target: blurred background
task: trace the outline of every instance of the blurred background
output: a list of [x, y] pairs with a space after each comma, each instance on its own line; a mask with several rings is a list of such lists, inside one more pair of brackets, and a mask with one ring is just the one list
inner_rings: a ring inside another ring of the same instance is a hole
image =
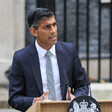
[[10, 77], [10, 72], [13, 55], [15, 51], [21, 49], [26, 46], [30, 44], [34, 41], [34, 37], [30, 34], [27, 22], [27, 17], [30, 11], [36, 8], [37, 7], [46, 7], [52, 10], [55, 14], [57, 22], [58, 30], [58, 40], [62, 41], [67, 42], [73, 43], [76, 47], [80, 57], [82, 65], [86, 70], [90, 81], [91, 81], [91, 85], [92, 93], [93, 97], [98, 100], [112, 100], [112, 86], [111, 88], [112, 82], [112, 27], [112, 0], [0, 0], [0, 112], [16, 112], [16, 110], [7, 109], [9, 108], [7, 101], [8, 99], [8, 88]]

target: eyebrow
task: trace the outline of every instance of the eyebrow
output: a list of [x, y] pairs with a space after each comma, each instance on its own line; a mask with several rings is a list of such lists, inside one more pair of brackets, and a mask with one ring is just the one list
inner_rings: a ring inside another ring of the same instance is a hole
[[43, 27], [46, 26], [56, 24], [56, 20], [53, 24], [47, 24], [43, 25]]

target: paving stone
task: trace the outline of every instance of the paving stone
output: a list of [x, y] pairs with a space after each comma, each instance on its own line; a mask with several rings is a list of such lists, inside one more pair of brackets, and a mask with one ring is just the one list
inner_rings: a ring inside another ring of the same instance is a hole
[[13, 109], [0, 109], [0, 112], [21, 112]]
[[0, 87], [0, 108], [9, 108], [8, 101], [8, 88]]

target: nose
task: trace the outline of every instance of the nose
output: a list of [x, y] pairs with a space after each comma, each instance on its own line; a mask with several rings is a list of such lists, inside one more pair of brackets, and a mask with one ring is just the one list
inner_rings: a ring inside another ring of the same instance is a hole
[[55, 33], [56, 31], [56, 27], [52, 26], [50, 30], [50, 33]]

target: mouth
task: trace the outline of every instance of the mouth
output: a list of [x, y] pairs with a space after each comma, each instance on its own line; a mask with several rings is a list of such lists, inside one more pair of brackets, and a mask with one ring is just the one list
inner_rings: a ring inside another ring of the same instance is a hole
[[55, 36], [50, 36], [49, 39], [52, 40], [56, 40], [57, 39], [57, 35], [53, 35]]

